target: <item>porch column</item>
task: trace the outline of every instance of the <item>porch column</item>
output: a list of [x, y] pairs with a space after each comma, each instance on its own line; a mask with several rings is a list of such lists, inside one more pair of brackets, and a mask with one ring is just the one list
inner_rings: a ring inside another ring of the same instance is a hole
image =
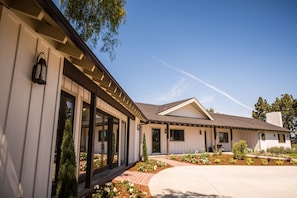
[[88, 143], [87, 160], [86, 179], [85, 188], [90, 188], [92, 184], [93, 170], [94, 151], [94, 138], [95, 132], [94, 134], [95, 129], [96, 119], [96, 94], [92, 92], [91, 95], [90, 114], [89, 128], [88, 135]]
[[230, 128], [230, 132], [231, 146], [231, 151], [232, 149], [233, 143], [232, 145], [233, 141], [233, 130], [234, 129]]
[[129, 148], [130, 134], [130, 119], [128, 116], [127, 123], [127, 139], [126, 154], [127, 152], [126, 159], [126, 166], [130, 165], [129, 164]]
[[169, 125], [167, 122], [166, 127], [167, 134], [166, 132], [167, 141], [167, 145], [165, 146], [167, 146], [166, 151], [167, 149], [167, 155], [169, 155], [169, 148], [170, 138], [170, 134], [168, 133], [170, 133], [169, 129]]
[[217, 140], [217, 134], [216, 127], [214, 127], [214, 142], [215, 140], [214, 144], [215, 148], [214, 147], [214, 152], [217, 152], [217, 143], [216, 138]]

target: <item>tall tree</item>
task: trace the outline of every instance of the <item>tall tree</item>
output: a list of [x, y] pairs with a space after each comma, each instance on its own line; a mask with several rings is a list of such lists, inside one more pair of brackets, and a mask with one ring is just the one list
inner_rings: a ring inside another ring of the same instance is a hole
[[293, 96], [288, 94], [284, 94], [280, 96], [282, 97], [280, 98], [276, 98], [275, 102], [271, 104], [273, 105], [272, 106], [271, 110], [274, 111], [280, 111], [282, 114], [283, 126], [288, 129], [293, 131], [295, 128], [297, 124], [297, 116], [296, 118], [297, 112], [297, 106], [296, 101], [293, 97]]
[[115, 54], [114, 50], [118, 43], [118, 31], [120, 24], [124, 23], [126, 18], [125, 4], [125, 0], [59, 0], [60, 4], [60, 9], [65, 16], [73, 26], [84, 41], [88, 43], [92, 47], [96, 47], [97, 42], [101, 40], [102, 44], [101, 51], [103, 52], [107, 52], [112, 60], [115, 58]]
[[261, 96], [260, 98], [259, 96], [258, 101], [255, 105], [255, 111], [252, 111], [252, 116], [257, 119], [264, 121], [265, 121], [266, 117], [266, 113], [270, 112], [271, 111], [271, 107], [268, 102], [267, 104], [267, 102], [265, 98], [264, 100]]
[[58, 198], [71, 197], [77, 197], [78, 187], [78, 185], [76, 175], [76, 160], [74, 148], [74, 143], [72, 135], [72, 129], [71, 121], [67, 120], [65, 124], [65, 128], [61, 148], [61, 158], [59, 172], [58, 177], [57, 196]]

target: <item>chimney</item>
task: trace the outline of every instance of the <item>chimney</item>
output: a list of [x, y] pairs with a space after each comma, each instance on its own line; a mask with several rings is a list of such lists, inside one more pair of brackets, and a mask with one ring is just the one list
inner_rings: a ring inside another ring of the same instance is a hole
[[271, 113], [267, 113], [266, 116], [266, 122], [270, 124], [272, 124], [276, 126], [283, 127], [282, 119], [282, 115], [281, 112], [269, 112]]

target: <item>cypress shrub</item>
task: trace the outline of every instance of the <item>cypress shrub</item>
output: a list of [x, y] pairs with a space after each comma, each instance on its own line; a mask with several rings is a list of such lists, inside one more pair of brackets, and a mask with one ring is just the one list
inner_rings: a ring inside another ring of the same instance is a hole
[[143, 156], [144, 162], [147, 162], [148, 160], [148, 152], [147, 151], [146, 138], [144, 133], [143, 138]]
[[72, 128], [70, 120], [66, 120], [65, 128], [61, 148], [61, 155], [60, 166], [58, 176], [57, 194], [57, 198], [70, 198], [77, 197], [78, 187], [78, 185], [76, 175], [76, 163], [74, 147], [74, 141], [72, 135]]
[[245, 159], [247, 152], [247, 146], [248, 146], [245, 140], [240, 140], [240, 141], [235, 143], [232, 148], [233, 155], [234, 159], [243, 160]]

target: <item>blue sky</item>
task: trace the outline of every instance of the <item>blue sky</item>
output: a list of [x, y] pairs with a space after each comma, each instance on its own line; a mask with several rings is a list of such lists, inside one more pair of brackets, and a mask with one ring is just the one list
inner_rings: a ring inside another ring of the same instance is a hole
[[284, 92], [297, 97], [297, 1], [281, 0], [226, 0], [222, 1], [204, 0], [150, 0], [144, 1], [126, 0], [127, 19], [125, 24], [121, 26], [119, 33], [120, 44], [116, 49], [116, 58], [112, 63], [107, 54], [102, 54], [95, 49], [94, 52], [114, 77], [135, 102], [139, 102], [155, 104], [162, 104], [193, 97], [197, 98], [205, 108], [214, 108], [215, 112], [234, 115], [251, 117], [251, 112], [260, 95], [270, 103], [274, 102], [276, 97], [280, 97]]

